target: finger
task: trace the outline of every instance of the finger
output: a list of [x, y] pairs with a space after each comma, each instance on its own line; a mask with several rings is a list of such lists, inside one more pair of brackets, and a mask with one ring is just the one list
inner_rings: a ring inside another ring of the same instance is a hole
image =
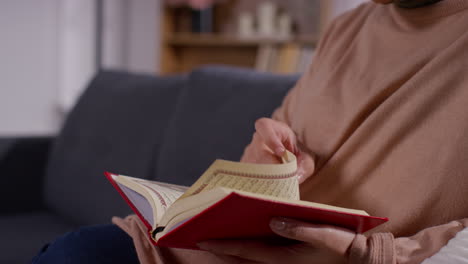
[[283, 123], [277, 122], [280, 124], [280, 128], [278, 131], [282, 140], [284, 146], [291, 152], [297, 156], [299, 152], [300, 154], [300, 150], [297, 145], [297, 141], [296, 136], [292, 129], [285, 124]]
[[252, 155], [255, 161], [255, 163], [262, 164], [273, 164], [280, 163], [280, 161], [270, 148], [265, 144], [262, 137], [256, 132], [254, 132], [252, 143], [253, 145], [251, 149]]
[[298, 183], [300, 184], [304, 182], [306, 178], [305, 174], [305, 170], [304, 172], [303, 168], [299, 167], [298, 168], [296, 172], [296, 175], [298, 179]]
[[281, 161], [270, 150], [262, 145], [263, 146], [256, 147], [258, 146], [253, 146], [250, 144], [245, 149], [240, 161], [244, 163], [266, 164], [274, 164], [281, 163]]
[[254, 157], [252, 153], [253, 153], [253, 149], [252, 142], [245, 147], [244, 151], [240, 160], [240, 162], [253, 163], [255, 163]]
[[275, 121], [274, 121], [276, 125], [273, 127], [275, 132], [279, 138], [280, 138], [281, 142], [286, 149], [293, 153], [295, 153], [297, 149], [296, 142], [296, 137], [294, 133], [288, 126], [283, 123]]
[[196, 244], [202, 249], [218, 255], [225, 255], [251, 261], [255, 261], [263, 263], [272, 263], [277, 257], [275, 253], [277, 252], [277, 248], [266, 244], [261, 242], [254, 241], [222, 240], [218, 240], [214, 241], [207, 241]]
[[344, 256], [350, 246], [356, 235], [355, 233], [347, 229], [324, 225], [318, 225], [285, 218], [273, 218], [270, 223], [271, 230], [280, 236], [308, 243], [317, 248], [328, 249], [340, 255]]
[[312, 156], [305, 152], [301, 151], [297, 157], [298, 167], [297, 171], [298, 179], [299, 183], [303, 183], [306, 179], [312, 175], [315, 169], [315, 162]]
[[255, 128], [257, 132], [262, 138], [265, 143], [277, 156], [281, 157], [283, 154], [286, 148], [283, 143], [283, 140], [287, 141], [289, 135], [284, 135], [284, 131], [279, 126], [275, 127], [272, 124], [275, 122], [266, 118], [261, 118], [255, 122]]
[[283, 133], [288, 136], [287, 137], [283, 139], [284, 144], [286, 145], [287, 149], [297, 156], [300, 152], [299, 148], [297, 145], [296, 135], [294, 133], [287, 125], [283, 124], [283, 128], [284, 132]]

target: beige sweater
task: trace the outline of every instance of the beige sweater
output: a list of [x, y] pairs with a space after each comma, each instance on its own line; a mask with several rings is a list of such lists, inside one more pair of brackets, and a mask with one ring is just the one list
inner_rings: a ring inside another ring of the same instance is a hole
[[[400, 9], [393, 5], [365, 4], [335, 20], [322, 39], [312, 66], [286, 98], [283, 104], [274, 114], [274, 118], [285, 122], [293, 128], [305, 149], [315, 157], [315, 169], [301, 188], [302, 199], [346, 207], [364, 209], [373, 215], [390, 217], [389, 223], [356, 238], [351, 248], [350, 263], [418, 263], [437, 252], [458, 232], [468, 226], [468, 195], [468, 84], [468, 0], [445, 0], [433, 5], [417, 9]], [[223, 263], [217, 258], [206, 253], [182, 250], [156, 249], [149, 244], [142, 225], [132, 216], [124, 220], [114, 219], [116, 223], [133, 236], [141, 263]]]

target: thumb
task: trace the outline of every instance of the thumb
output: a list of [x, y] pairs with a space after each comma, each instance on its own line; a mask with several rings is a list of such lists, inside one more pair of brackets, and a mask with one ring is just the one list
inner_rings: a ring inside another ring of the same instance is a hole
[[341, 256], [345, 256], [348, 249], [351, 245], [356, 235], [355, 233], [349, 230], [342, 228], [324, 225], [317, 225], [286, 218], [275, 217], [270, 222], [270, 227], [272, 231], [281, 236], [291, 239], [305, 242], [317, 248], [327, 249]]

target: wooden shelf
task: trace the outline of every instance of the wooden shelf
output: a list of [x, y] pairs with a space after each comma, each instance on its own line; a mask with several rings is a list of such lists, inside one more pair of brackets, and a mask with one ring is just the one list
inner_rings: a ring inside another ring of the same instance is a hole
[[[214, 15], [213, 33], [190, 33], [193, 12], [185, 7], [178, 8], [165, 5], [163, 7], [161, 58], [161, 74], [185, 73], [203, 65], [212, 64], [219, 64], [253, 68], [259, 68], [257, 64], [260, 60], [260, 51], [271, 51], [266, 54], [271, 57], [271, 60], [281, 62], [283, 57], [294, 55], [293, 57], [298, 57], [297, 53], [303, 50], [315, 48], [318, 42], [318, 37], [311, 35], [295, 35], [289, 39], [281, 38], [264, 38], [260, 37], [242, 38], [236, 35], [235, 30], [232, 30], [236, 19], [233, 15], [237, 1], [231, 0], [215, 5], [214, 10]], [[292, 52], [285, 52], [288, 50], [296, 50], [301, 50]]]
[[315, 46], [318, 38], [310, 36], [306, 36], [288, 39], [260, 38], [241, 38], [233, 36], [216, 34], [203, 34], [181, 33], [171, 35], [167, 39], [167, 44], [174, 46], [189, 46], [196, 47], [194, 46], [203, 47], [234, 47], [251, 46], [256, 47], [262, 45], [266, 45], [270, 44], [275, 45], [279, 45], [291, 43], [298, 43], [296, 44]]

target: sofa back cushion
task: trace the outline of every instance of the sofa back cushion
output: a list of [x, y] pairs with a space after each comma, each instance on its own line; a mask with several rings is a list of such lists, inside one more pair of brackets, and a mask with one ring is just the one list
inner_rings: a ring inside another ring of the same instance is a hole
[[208, 167], [217, 158], [232, 160], [238, 160], [241, 156], [245, 147], [249, 143], [254, 132], [254, 121], [261, 117], [269, 117], [275, 108], [279, 106], [288, 90], [293, 87], [299, 76], [282, 76], [264, 73], [260, 73], [245, 69], [216, 66], [201, 68], [192, 72], [189, 76], [189, 85], [185, 86], [180, 95], [176, 111], [169, 125], [160, 153], [156, 169], [156, 180], [187, 185], [191, 185]]
[[46, 204], [60, 214], [80, 224], [92, 224], [109, 222], [112, 215], [124, 215], [130, 212], [129, 208], [123, 201], [104, 176], [104, 170], [144, 178], [150, 178], [155, 169], [159, 146], [163, 137], [163, 133], [175, 106], [180, 89], [186, 84], [185, 76], [160, 77], [114, 72], [102, 72], [95, 77], [70, 114], [52, 149], [47, 170], [45, 192]]

